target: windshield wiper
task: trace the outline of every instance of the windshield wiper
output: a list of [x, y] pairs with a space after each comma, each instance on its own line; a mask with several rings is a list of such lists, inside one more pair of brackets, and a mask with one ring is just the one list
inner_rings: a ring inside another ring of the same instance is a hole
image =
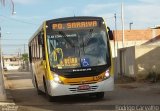
[[[83, 34], [83, 35], [80, 35], [80, 38], [82, 38], [82, 41], [80, 41], [79, 45], [80, 45], [80, 47], [85, 47], [90, 39], [90, 38], [92, 38], [93, 29], [89, 29], [89, 33], [87, 33], [86, 35]], [[84, 37], [84, 36], [86, 36]], [[85, 38], [85, 39], [84, 39]]]
[[75, 47], [75, 45], [68, 39], [66, 35], [63, 31], [59, 31], [59, 34], [62, 35], [62, 36], [65, 40], [71, 47]]

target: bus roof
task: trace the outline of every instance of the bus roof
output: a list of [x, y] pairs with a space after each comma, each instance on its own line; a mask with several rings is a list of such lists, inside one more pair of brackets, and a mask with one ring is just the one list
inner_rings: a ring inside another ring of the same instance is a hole
[[29, 44], [27, 45], [30, 45], [30, 43], [35, 36], [38, 35], [38, 34], [42, 29], [44, 25], [45, 22], [43, 22], [43, 23], [37, 30], [31, 37], [29, 40]]
[[86, 16], [76, 16], [74, 17], [68, 17], [60, 18], [48, 20], [47, 19], [46, 23], [52, 23], [61, 22], [72, 21], [85, 20], [103, 20], [102, 17]]
[[103, 20], [103, 18], [102, 17], [88, 16], [75, 16], [73, 17], [69, 17], [59, 18], [47, 20], [43, 22], [43, 23], [33, 35], [29, 40], [29, 45], [30, 43], [35, 36], [41, 31], [43, 27], [45, 22], [46, 22], [46, 24], [54, 23], [61, 22], [73, 21], [86, 20]]

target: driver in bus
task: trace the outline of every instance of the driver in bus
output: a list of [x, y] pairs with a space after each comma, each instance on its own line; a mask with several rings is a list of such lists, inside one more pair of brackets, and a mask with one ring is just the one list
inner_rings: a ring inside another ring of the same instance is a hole
[[91, 59], [92, 57], [91, 64], [95, 64], [104, 65], [106, 63], [104, 59], [106, 55], [106, 51], [104, 51], [108, 49], [105, 48], [105, 44], [102, 37], [101, 36], [103, 35], [96, 34], [96, 35], [89, 39], [87, 45], [85, 52], [88, 56], [90, 56]]

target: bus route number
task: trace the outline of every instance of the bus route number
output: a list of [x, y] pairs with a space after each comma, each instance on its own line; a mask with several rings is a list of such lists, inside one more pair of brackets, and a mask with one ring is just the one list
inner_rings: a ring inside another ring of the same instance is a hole
[[93, 80], [97, 81], [103, 79], [104, 78], [103, 75], [97, 75], [99, 76], [95, 76], [94, 75]]

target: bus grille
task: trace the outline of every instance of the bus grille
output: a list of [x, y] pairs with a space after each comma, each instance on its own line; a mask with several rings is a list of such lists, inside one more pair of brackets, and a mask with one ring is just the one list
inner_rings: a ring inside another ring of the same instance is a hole
[[[83, 83], [79, 82], [68, 82], [68, 84], [73, 85], [81, 85]], [[97, 81], [85, 81], [84, 84], [93, 84], [97, 83]]]
[[99, 86], [90, 86], [90, 89], [84, 90], [80, 90], [76, 87], [69, 88], [69, 91], [73, 92], [71, 93], [82, 92], [94, 91], [99, 88], [97, 87]]

